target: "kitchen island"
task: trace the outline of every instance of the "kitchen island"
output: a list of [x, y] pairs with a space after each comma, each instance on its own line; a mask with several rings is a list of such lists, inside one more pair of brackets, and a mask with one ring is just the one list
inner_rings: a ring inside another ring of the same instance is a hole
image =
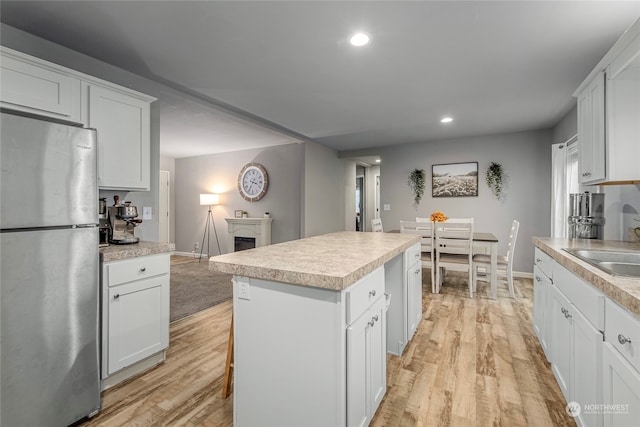
[[[234, 358], [234, 425], [323, 426], [367, 425], [386, 391], [386, 366], [387, 334], [385, 299], [386, 282], [403, 279], [401, 262], [405, 257], [419, 255], [419, 236], [406, 234], [349, 232], [339, 232], [213, 257], [208, 261], [211, 270], [233, 274]], [[401, 296], [391, 295], [392, 303]]]

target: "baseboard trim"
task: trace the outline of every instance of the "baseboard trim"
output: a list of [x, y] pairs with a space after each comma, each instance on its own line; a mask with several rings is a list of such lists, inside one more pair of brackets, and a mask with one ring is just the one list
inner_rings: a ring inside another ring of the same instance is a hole
[[[171, 254], [176, 255], [183, 256], [192, 257], [195, 259], [201, 258], [200, 257], [200, 253], [186, 252], [181, 252], [175, 251]], [[202, 254], [202, 258], [208, 258], [208, 254], [204, 253]]]
[[514, 271], [513, 274], [514, 277], [523, 278], [533, 279], [533, 273], [529, 272], [518, 272]]

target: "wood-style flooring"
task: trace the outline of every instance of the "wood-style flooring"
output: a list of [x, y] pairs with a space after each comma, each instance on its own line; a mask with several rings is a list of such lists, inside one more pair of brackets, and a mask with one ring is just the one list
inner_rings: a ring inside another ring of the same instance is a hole
[[[479, 285], [478, 295], [473, 299], [469, 299], [466, 281], [451, 274], [442, 288], [442, 294], [432, 295], [430, 283], [423, 283], [424, 314], [415, 336], [401, 357], [388, 356], [388, 391], [371, 424], [377, 426], [552, 426], [576, 425], [564, 410], [566, 404], [532, 329], [532, 279], [516, 280], [516, 299], [510, 299], [505, 288], [500, 286], [496, 302], [488, 298], [487, 286]], [[220, 397], [232, 303], [228, 301], [171, 324], [169, 346], [166, 363], [103, 393], [103, 410], [96, 416], [81, 426], [231, 426], [233, 418], [233, 395], [226, 399]], [[426, 270], [423, 275], [428, 282], [430, 276]]]

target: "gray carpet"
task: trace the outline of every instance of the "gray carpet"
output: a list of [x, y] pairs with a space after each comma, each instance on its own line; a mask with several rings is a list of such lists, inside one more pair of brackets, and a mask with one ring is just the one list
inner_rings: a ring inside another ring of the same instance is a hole
[[232, 285], [231, 281], [232, 275], [210, 271], [208, 269], [208, 263], [204, 260], [200, 263], [195, 259], [190, 259], [186, 257], [172, 257], [170, 277], [170, 321], [172, 322], [228, 300], [232, 298]]

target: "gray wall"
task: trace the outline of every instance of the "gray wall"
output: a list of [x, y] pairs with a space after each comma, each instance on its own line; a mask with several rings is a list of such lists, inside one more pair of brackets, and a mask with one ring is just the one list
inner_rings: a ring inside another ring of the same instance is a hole
[[[227, 247], [227, 224], [224, 218], [234, 217], [234, 210], [246, 210], [249, 217], [263, 217], [265, 212], [270, 212], [272, 219], [272, 244], [300, 238], [301, 223], [300, 219], [304, 152], [304, 144], [291, 144], [274, 147], [240, 151], [204, 156], [175, 159], [176, 252], [191, 252], [195, 242], [202, 243], [208, 207], [199, 205], [199, 194], [212, 192], [220, 193], [220, 205], [214, 207], [213, 214], [222, 253], [232, 252], [233, 248]], [[243, 199], [237, 188], [238, 175], [242, 167], [248, 162], [257, 162], [265, 167], [269, 176], [269, 189], [265, 196], [259, 201], [251, 203]], [[212, 256], [218, 254], [214, 234], [212, 229], [210, 243]]]
[[304, 155], [304, 182], [302, 198], [304, 202], [302, 211], [301, 236], [307, 237], [344, 230], [344, 196], [343, 192], [345, 176], [344, 175], [343, 160], [339, 159], [335, 151], [313, 142], [304, 143], [305, 150]]
[[[551, 133], [547, 130], [467, 138], [387, 147], [379, 150], [381, 157], [381, 216], [385, 230], [399, 229], [399, 220], [411, 220], [417, 216], [427, 217], [435, 210], [441, 210], [449, 217], [474, 217], [475, 230], [494, 233], [499, 239], [499, 253], [505, 253], [512, 219], [516, 219], [521, 223], [514, 259], [514, 271], [532, 272], [533, 249], [531, 236], [548, 236], [550, 232], [550, 143]], [[431, 197], [431, 168], [433, 164], [479, 162], [479, 197], [435, 198]], [[496, 201], [483, 179], [491, 161], [501, 163], [509, 176], [508, 197], [503, 201]], [[428, 173], [425, 194], [417, 210], [412, 206], [413, 196], [407, 184], [408, 174], [415, 168], [422, 168]], [[391, 211], [382, 210], [383, 204], [391, 204]]]

